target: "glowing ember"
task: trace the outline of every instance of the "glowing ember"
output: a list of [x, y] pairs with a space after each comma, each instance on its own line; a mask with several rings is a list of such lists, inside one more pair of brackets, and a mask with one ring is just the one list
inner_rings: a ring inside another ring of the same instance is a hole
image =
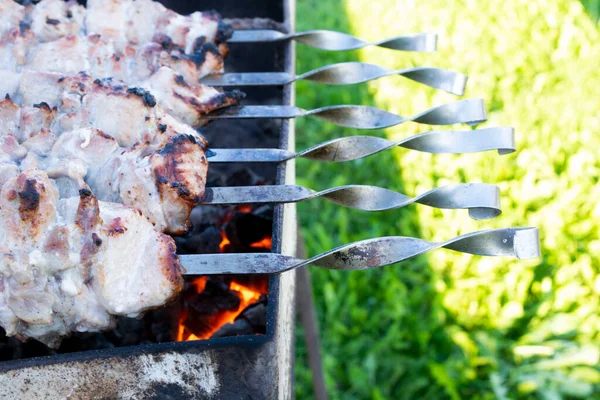
[[240, 205], [236, 207], [237, 211], [244, 213], [248, 213], [252, 211], [252, 206], [250, 205]]
[[270, 250], [272, 247], [272, 241], [270, 237], [266, 238], [265, 238], [258, 242], [254, 243], [253, 243], [249, 246], [252, 248], [262, 249], [266, 249]]
[[207, 277], [205, 276], [201, 276], [203, 277], [196, 278], [192, 283], [192, 285], [196, 288], [196, 292], [199, 293], [203, 291], [204, 291], [206, 285]]
[[231, 244], [230, 240], [227, 237], [225, 231], [221, 230], [221, 234], [222, 240], [220, 244], [219, 243], [220, 252], [225, 254], [227, 246]]
[[[248, 284], [235, 280], [231, 280], [228, 287], [230, 294], [235, 294], [240, 300], [239, 305], [235, 310], [220, 310], [214, 314], [210, 313], [203, 318], [202, 324], [193, 326], [201, 326], [195, 330], [188, 325], [195, 322], [188, 320], [194, 314], [190, 314], [193, 310], [188, 311], [188, 303], [193, 302], [195, 297], [203, 294], [207, 285], [207, 277], [199, 277], [190, 282], [191, 294], [186, 295], [182, 312], [180, 316], [176, 334], [176, 341], [190, 341], [208, 339], [224, 325], [234, 323], [237, 317], [249, 306], [260, 300], [262, 294], [267, 294], [267, 278], [257, 283], [252, 284]], [[272, 241], [270, 236], [249, 245], [251, 249], [271, 250], [272, 245]], [[248, 205], [237, 206], [232, 212], [229, 212], [222, 224], [223, 227], [232, 217], [236, 213], [248, 213], [252, 212], [252, 207]], [[224, 253], [231, 251], [231, 243], [224, 229], [221, 229], [221, 242], [219, 246], [221, 252]]]
[[[215, 316], [211, 316], [211, 324], [210, 328], [201, 333], [196, 333], [190, 332], [185, 324], [187, 317], [187, 312], [183, 312], [178, 328], [177, 337], [177, 341], [189, 341], [207, 339], [211, 337], [217, 331], [223, 326], [229, 323], [233, 323], [240, 314], [249, 306], [257, 302], [261, 296], [261, 292], [237, 282], [233, 281], [229, 284], [229, 289], [235, 291], [240, 300], [240, 306], [235, 310], [222, 312]], [[203, 279], [206, 283], [206, 277], [196, 279], [192, 284], [197, 287], [196, 282]]]

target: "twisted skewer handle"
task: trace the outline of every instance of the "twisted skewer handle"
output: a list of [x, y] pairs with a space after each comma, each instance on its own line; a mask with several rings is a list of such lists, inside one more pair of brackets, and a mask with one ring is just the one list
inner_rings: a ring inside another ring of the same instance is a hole
[[371, 136], [353, 136], [334, 139], [314, 146], [302, 151], [295, 153], [280, 149], [210, 149], [207, 153], [210, 163], [227, 163], [242, 162], [246, 163], [263, 162], [283, 162], [296, 158], [302, 158], [325, 162], [342, 162], [354, 160], [366, 157], [397, 146], [428, 153], [437, 154], [460, 154], [496, 150], [502, 155], [511, 153], [515, 151], [514, 129], [509, 127], [496, 127], [477, 130], [463, 131], [432, 131], [419, 134], [397, 141]]
[[333, 51], [342, 51], [359, 49], [368, 46], [376, 46], [394, 50], [422, 52], [432, 52], [436, 50], [437, 44], [437, 35], [430, 33], [421, 33], [404, 35], [380, 41], [372, 42], [367, 42], [350, 35], [340, 32], [324, 30], [314, 30], [288, 34], [273, 30], [236, 30], [228, 41], [228, 43], [241, 43], [274, 42], [288, 40], [294, 40], [314, 48]]
[[473, 125], [486, 121], [487, 118], [483, 100], [479, 99], [466, 99], [434, 107], [410, 117], [405, 117], [373, 107], [356, 105], [342, 105], [325, 107], [311, 110], [305, 110], [292, 106], [235, 106], [216, 111], [206, 116], [207, 120], [233, 119], [280, 118], [284, 119], [313, 116], [325, 121], [344, 127], [360, 129], [381, 129], [412, 121], [423, 124], [434, 125], [448, 125], [458, 123]]
[[330, 85], [349, 85], [362, 83], [393, 75], [398, 75], [434, 88], [458, 95], [463, 95], [468, 77], [463, 74], [439, 68], [427, 67], [421, 67], [393, 70], [372, 64], [357, 62], [347, 62], [322, 67], [297, 76], [283, 72], [233, 73], [228, 73], [220, 75], [211, 75], [202, 79], [201, 83], [210, 86], [230, 87], [235, 86], [263, 86], [286, 85], [299, 80], [305, 80]]
[[200, 204], [207, 205], [253, 204], [293, 203], [308, 200], [318, 197], [322, 197], [337, 204], [347, 207], [365, 211], [382, 211], [400, 208], [413, 203], [417, 203], [441, 209], [468, 209], [470, 217], [477, 220], [494, 218], [501, 214], [498, 186], [482, 183], [447, 185], [431, 190], [414, 197], [410, 197], [384, 188], [373, 186], [355, 185], [341, 186], [317, 192], [301, 186], [292, 185], [230, 187], [223, 187], [207, 188], [204, 197], [200, 200]]
[[485, 230], [469, 233], [444, 242], [430, 242], [415, 238], [395, 236], [370, 239], [345, 245], [306, 260], [302, 260], [280, 254], [266, 253], [189, 255], [181, 255], [181, 262], [187, 271], [185, 275], [230, 274], [274, 274], [309, 265], [313, 265], [322, 268], [348, 271], [375, 268], [400, 262], [434, 250], [442, 248], [482, 256], [511, 256], [520, 259], [536, 258], [540, 256], [539, 232], [537, 228], [526, 227], [522, 228], [508, 228]]

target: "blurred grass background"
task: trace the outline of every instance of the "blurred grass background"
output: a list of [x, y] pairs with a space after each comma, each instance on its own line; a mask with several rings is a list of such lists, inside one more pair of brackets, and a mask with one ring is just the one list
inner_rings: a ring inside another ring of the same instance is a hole
[[[302, 160], [298, 161], [298, 183], [319, 190], [342, 184], [372, 184], [414, 195], [445, 183], [486, 182], [500, 185], [504, 215], [492, 221], [471, 221], [465, 211], [437, 211], [420, 205], [385, 213], [361, 213], [317, 200], [298, 205], [309, 256], [346, 243], [384, 235], [414, 236], [439, 241], [477, 229], [530, 225], [540, 227], [543, 257], [533, 261], [474, 257], [442, 250], [400, 264], [376, 270], [348, 273], [311, 269], [321, 333], [327, 386], [332, 399], [537, 399], [600, 398], [600, 94], [600, 60], [599, 1], [553, 0], [450, 0], [442, 2], [405, 0], [355, 0], [335, 1], [298, 0], [298, 30], [327, 29], [349, 32], [369, 41], [422, 30], [439, 33], [438, 52], [430, 54], [399, 53], [376, 48], [346, 53], [332, 53], [298, 46], [298, 73], [332, 63], [359, 60], [394, 68], [427, 65], [462, 71], [470, 76], [466, 97], [482, 97], [486, 102], [490, 121], [481, 126], [510, 125], [516, 128], [518, 151], [505, 157], [492, 152], [466, 155], [430, 155], [397, 148], [353, 163], [323, 164]], [[302, 82], [297, 85], [297, 104], [305, 109], [336, 104], [361, 104], [377, 106], [407, 116], [456, 98], [398, 77], [389, 77], [364, 86], [328, 87]], [[307, 118], [297, 121], [298, 150], [342, 135], [365, 134]], [[298, 399], [312, 398], [312, 388], [301, 328], [297, 336], [296, 393]], [[429, 129], [410, 123], [384, 131], [367, 133], [399, 139]]]

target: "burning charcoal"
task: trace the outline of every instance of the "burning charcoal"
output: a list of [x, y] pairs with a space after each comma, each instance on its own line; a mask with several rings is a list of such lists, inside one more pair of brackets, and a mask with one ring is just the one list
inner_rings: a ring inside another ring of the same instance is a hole
[[215, 177], [211, 175], [213, 171], [209, 169], [209, 175], [207, 179], [207, 183], [206, 186], [209, 187], [219, 187], [226, 186], [225, 179], [222, 175]]
[[181, 236], [183, 237], [174, 237], [177, 249], [177, 254], [186, 254], [190, 253], [187, 244], [189, 239], [185, 236]]
[[[258, 292], [264, 295], [268, 294], [269, 277], [264, 275], [234, 275], [230, 278], [242, 285]], [[259, 302], [263, 301], [267, 302], [266, 296], [261, 296]]]
[[220, 311], [237, 309], [240, 305], [240, 300], [236, 293], [229, 289], [229, 285], [220, 280], [215, 279], [211, 277], [207, 281], [204, 291], [198, 294], [195, 298], [190, 301], [188, 306], [190, 315], [213, 315]]
[[237, 319], [234, 323], [230, 323], [223, 326], [217, 331], [211, 337], [221, 337], [234, 336], [254, 334], [255, 330], [253, 326], [245, 319]]
[[117, 330], [121, 332], [123, 336], [121, 340], [120, 345], [124, 346], [128, 346], [137, 344], [144, 339], [144, 323], [143, 319], [139, 319], [131, 318], [119, 317], [117, 324]]
[[219, 253], [220, 249], [219, 245], [221, 242], [222, 238], [220, 230], [213, 226], [209, 226], [207, 229], [200, 233], [191, 235], [187, 240], [186, 247], [191, 254], [200, 254]]
[[192, 233], [198, 233], [206, 229], [206, 226], [215, 225], [224, 218], [224, 214], [226, 213], [226, 208], [219, 206], [198, 206], [193, 209], [191, 214], [190, 219], [193, 225]]
[[266, 300], [266, 296], [262, 296], [260, 301], [246, 308], [238, 318], [242, 318], [248, 321], [255, 330], [260, 328], [265, 329], [266, 327], [266, 313], [267, 309]]
[[254, 186], [264, 184], [264, 180], [250, 169], [248, 168], [244, 168], [236, 171], [226, 180], [226, 186]]
[[161, 343], [173, 341], [177, 335], [177, 329], [181, 316], [182, 307], [181, 302], [177, 302], [164, 308], [153, 311], [147, 314], [144, 318], [146, 322], [146, 336], [151, 338], [155, 342]]
[[230, 241], [233, 247], [243, 251], [249, 247], [254, 243], [260, 242], [266, 238], [270, 239], [272, 230], [272, 220], [255, 215], [252, 213], [244, 213], [236, 212], [224, 227], [227, 237]]

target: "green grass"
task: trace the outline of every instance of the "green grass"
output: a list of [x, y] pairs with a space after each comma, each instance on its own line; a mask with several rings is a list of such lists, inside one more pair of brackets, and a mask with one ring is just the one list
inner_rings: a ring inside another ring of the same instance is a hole
[[581, 0], [581, 2], [584, 7], [594, 21], [598, 21], [600, 18], [600, 0]]
[[[332, 164], [298, 161], [298, 182], [317, 190], [341, 184], [374, 184], [413, 195], [445, 183], [484, 181], [501, 186], [504, 215], [493, 221], [470, 221], [464, 211], [438, 211], [420, 205], [385, 213], [361, 213], [317, 200], [299, 204], [299, 214], [310, 256], [351, 241], [386, 235], [415, 236], [439, 241], [474, 230], [495, 227], [532, 225], [541, 228], [543, 259], [523, 262], [504, 258], [479, 258], [441, 250], [414, 260], [377, 270], [346, 273], [313, 269], [312, 274], [320, 326], [327, 385], [333, 399], [459, 399], [530, 399], [600, 398], [600, 316], [600, 154], [600, 35], [589, 3], [588, 14], [576, 0], [447, 1], [439, 2], [345, 0], [341, 3], [311, 0], [298, 1], [298, 30], [321, 28], [350, 32], [367, 39], [378, 39], [405, 32], [434, 31], [441, 34], [437, 54], [401, 54], [378, 48], [348, 53], [330, 53], [298, 46], [298, 72], [303, 72], [334, 62], [361, 60], [396, 68], [418, 65], [438, 66], [466, 72], [470, 77], [467, 96], [485, 98], [490, 120], [482, 126], [507, 125], [516, 127], [518, 152], [507, 157], [491, 153], [460, 156], [430, 155], [398, 149], [352, 163]], [[297, 85], [297, 104], [305, 109], [343, 103], [374, 105], [406, 116], [456, 98], [393, 76], [368, 85], [328, 87], [302, 82]], [[342, 135], [365, 134], [308, 118], [297, 121], [299, 150]], [[299, 330], [296, 372], [296, 393], [299, 400], [311, 397], [310, 377], [302, 334]], [[398, 138], [424, 131], [427, 127], [411, 124], [369, 134]]]

